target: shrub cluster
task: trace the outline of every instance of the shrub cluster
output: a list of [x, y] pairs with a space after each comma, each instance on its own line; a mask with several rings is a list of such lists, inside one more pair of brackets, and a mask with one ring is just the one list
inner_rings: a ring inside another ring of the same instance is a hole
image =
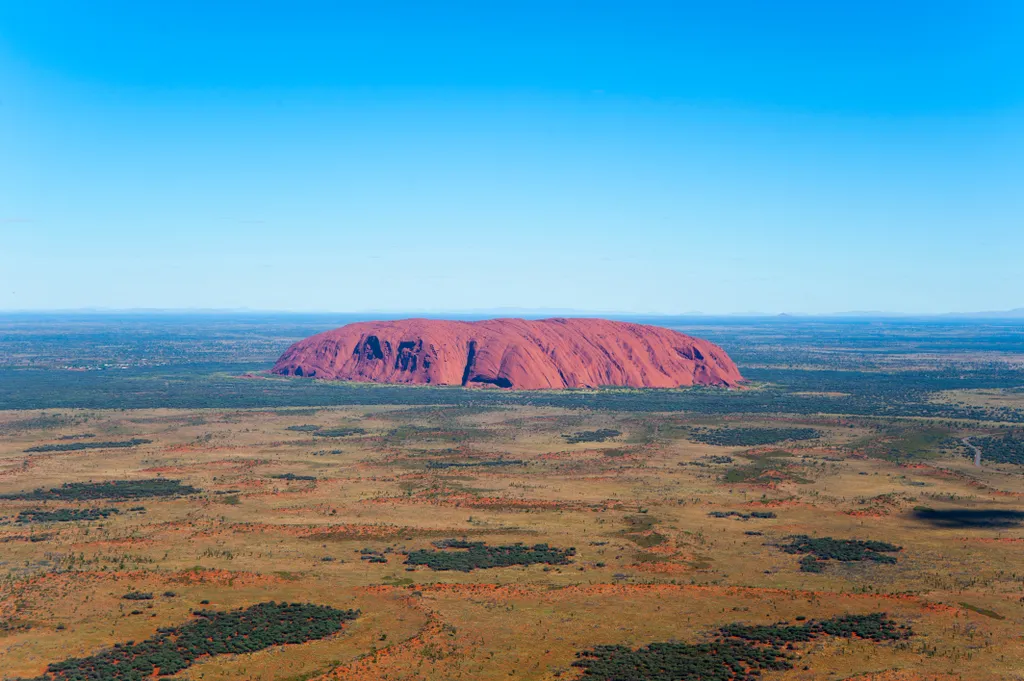
[[807, 572], [821, 572], [825, 560], [837, 560], [843, 562], [862, 561], [867, 560], [881, 563], [892, 564], [896, 563], [896, 558], [885, 554], [902, 551], [902, 547], [884, 542], [855, 540], [835, 539], [830, 537], [814, 538], [804, 535], [794, 535], [789, 537], [790, 543], [777, 545], [784, 552], [792, 554], [807, 554], [800, 561], [801, 570]]
[[787, 654], [775, 647], [755, 646], [739, 641], [717, 641], [713, 643], [690, 644], [684, 643], [654, 643], [636, 650], [620, 645], [603, 645], [577, 654], [579, 659], [572, 666], [583, 668], [582, 681], [727, 681], [753, 679], [749, 671], [772, 670], [783, 670], [791, 668]]
[[750, 642], [763, 643], [779, 646], [789, 643], [809, 641], [823, 634], [846, 638], [854, 637], [875, 641], [901, 640], [910, 636], [911, 632], [907, 626], [898, 626], [883, 613], [874, 613], [866, 615], [844, 615], [825, 620], [811, 620], [799, 625], [753, 625], [733, 624], [720, 628], [721, 635]]
[[40, 509], [30, 509], [19, 512], [16, 523], [36, 523], [59, 522], [86, 521], [100, 520], [119, 513], [116, 508], [107, 507], [105, 508], [68, 509], [59, 509], [51, 511]]
[[621, 435], [620, 431], [612, 429], [600, 429], [591, 431], [580, 431], [570, 434], [563, 434], [562, 436], [569, 444], [573, 444], [589, 442], [604, 442], [609, 439], [612, 439]]
[[140, 438], [133, 438], [127, 441], [85, 442], [76, 442], [57, 444], [49, 444], [36, 446], [23, 450], [27, 453], [60, 452], [94, 449], [127, 448], [134, 447], [143, 444], [147, 444], [152, 442], [152, 440]]
[[365, 429], [354, 427], [350, 427], [346, 428], [320, 429], [312, 432], [315, 437], [345, 437], [355, 435], [361, 435], [366, 433]]
[[474, 569], [481, 569], [533, 564], [564, 565], [569, 563], [569, 558], [575, 554], [575, 548], [561, 549], [542, 544], [530, 546], [519, 543], [512, 545], [488, 546], [483, 542], [473, 542], [451, 539], [433, 543], [438, 550], [421, 549], [409, 552], [405, 563], [412, 565], [424, 565], [434, 570], [453, 570], [468, 572]]
[[749, 513], [744, 513], [737, 511], [713, 511], [708, 514], [711, 517], [719, 518], [736, 517], [745, 520], [752, 518], [761, 519], [777, 518], [777, 516], [773, 511], [753, 511]]
[[432, 461], [427, 463], [426, 468], [431, 469], [465, 468], [478, 467], [490, 467], [513, 466], [526, 465], [526, 461], [515, 459], [498, 459], [496, 460], [489, 460], [465, 462], [454, 462]]
[[153, 676], [170, 676], [188, 668], [199, 658], [206, 655], [250, 653], [276, 645], [302, 643], [327, 637], [340, 631], [344, 623], [357, 617], [359, 612], [309, 604], [268, 602], [238, 610], [222, 612], [201, 610], [194, 612], [195, 619], [176, 628], [160, 628], [156, 635], [139, 643], [130, 642], [88, 657], [70, 659], [49, 665], [45, 673], [32, 681], [142, 681]]
[[806, 440], [820, 437], [822, 433], [816, 429], [803, 427], [785, 428], [725, 427], [719, 428], [692, 428], [688, 435], [689, 439], [706, 444], [725, 446], [759, 446], [794, 440]]
[[152, 497], [173, 497], [197, 493], [202, 491], [189, 485], [184, 485], [178, 480], [160, 478], [135, 480], [119, 480], [91, 483], [65, 483], [59, 487], [46, 490], [39, 488], [32, 491], [0, 495], [0, 499], [9, 500], [54, 501], [83, 501], [103, 499], [118, 500], [125, 500]]
[[[1024, 410], [1007, 407], [978, 407], [936, 402], [931, 393], [953, 389], [1016, 388], [1024, 384], [1024, 371], [991, 365], [974, 369], [950, 368], [898, 371], [859, 370], [857, 366], [823, 370], [746, 366], [743, 373], [748, 380], [769, 384], [758, 390], [728, 391], [715, 388], [664, 390], [533, 391], [520, 393], [469, 391], [460, 388], [391, 386], [297, 380], [265, 381], [239, 381], [232, 375], [252, 369], [252, 364], [176, 362], [174, 366], [133, 367], [120, 371], [67, 372], [0, 366], [0, 409], [87, 408], [91, 409], [150, 408], [262, 408], [307, 406], [376, 405], [443, 406], [447, 408], [483, 408], [516, 405], [627, 412], [684, 412], [707, 415], [762, 414], [841, 414], [886, 417], [934, 417], [1024, 423]], [[300, 413], [291, 408], [280, 413], [291, 416]], [[62, 340], [61, 352], [66, 352], [66, 341]]]
[[[1024, 432], [1010, 430], [1000, 437], [974, 437], [969, 441], [982, 452], [982, 459], [987, 462], [1006, 463], [1024, 465]], [[965, 448], [968, 455], [973, 457], [973, 450]]]
[[298, 475], [290, 472], [288, 473], [270, 476], [274, 479], [277, 479], [291, 481], [313, 481], [317, 480], [317, 476], [302, 475]]
[[149, 600], [153, 600], [153, 594], [150, 592], [130, 592], [123, 595], [122, 599], [134, 601]]
[[653, 643], [635, 650], [622, 645], [604, 645], [579, 653], [573, 666], [583, 668], [582, 681], [721, 681], [754, 681], [765, 671], [784, 671], [792, 668], [794, 656], [784, 651], [791, 643], [808, 641], [823, 635], [851, 638], [855, 636], [878, 642], [903, 639], [913, 635], [909, 628], [897, 626], [881, 612], [868, 615], [848, 615], [792, 626], [783, 624], [770, 626], [728, 625], [719, 629], [713, 642], [696, 644], [680, 643]]

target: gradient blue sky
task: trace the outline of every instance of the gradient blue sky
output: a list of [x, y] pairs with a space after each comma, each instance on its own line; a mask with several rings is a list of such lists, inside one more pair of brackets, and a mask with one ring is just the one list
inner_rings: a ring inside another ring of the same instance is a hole
[[314, 311], [449, 311], [509, 307], [669, 313], [888, 311], [935, 313], [1024, 307], [1024, 2], [521, 2], [412, 3], [8, 1], [0, 2], [0, 309], [137, 308], [238, 308]]

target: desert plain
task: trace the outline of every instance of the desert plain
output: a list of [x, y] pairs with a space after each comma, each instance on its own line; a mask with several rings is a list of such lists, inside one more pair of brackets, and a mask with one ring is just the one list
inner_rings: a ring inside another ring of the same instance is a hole
[[[887, 681], [1024, 678], [1024, 462], [1015, 460], [1019, 403], [1012, 387], [939, 386], [896, 414], [823, 412], [821, 400], [849, 406], [856, 380], [838, 390], [833, 375], [814, 390], [793, 382], [777, 410], [749, 406], [781, 385], [779, 377], [746, 370], [753, 378], [734, 410], [688, 408], [706, 393], [709, 404], [734, 397], [725, 391], [574, 391], [562, 407], [556, 394], [404, 386], [399, 404], [388, 387], [357, 404], [157, 407], [64, 406], [0, 410], [0, 674], [1, 678], [96, 679], [104, 655], [141, 661], [137, 670], [118, 661], [114, 678], [235, 679], [771, 679]], [[144, 661], [197, 625], [273, 602], [314, 607], [244, 632], [222, 647], [195, 648], [177, 670]], [[264, 394], [310, 380], [222, 370], [215, 379]], [[914, 356], [915, 371], [935, 371], [935, 357]], [[865, 366], [866, 381], [891, 369]], [[975, 465], [971, 444], [981, 444], [982, 466]], [[679, 392], [682, 408], [664, 407]], [[808, 371], [786, 358], [787, 371]], [[647, 676], [629, 675], [649, 663]]]

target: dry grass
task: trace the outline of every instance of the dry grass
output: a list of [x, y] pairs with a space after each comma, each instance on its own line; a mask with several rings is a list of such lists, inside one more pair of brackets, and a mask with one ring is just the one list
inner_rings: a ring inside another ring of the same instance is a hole
[[[551, 409], [445, 410], [377, 407], [306, 412], [222, 411], [63, 412], [56, 427], [32, 413], [0, 415], [0, 495], [75, 482], [164, 476], [204, 490], [194, 498], [109, 502], [46, 503], [47, 508], [114, 506], [123, 512], [103, 521], [15, 525], [18, 511], [41, 506], [37, 502], [0, 500], [0, 677], [33, 676], [51, 662], [151, 635], [157, 627], [181, 623], [203, 599], [216, 608], [238, 607], [265, 600], [306, 601], [362, 610], [363, 615], [342, 633], [326, 640], [204, 660], [180, 676], [197, 679], [445, 679], [574, 678], [574, 652], [606, 642], [639, 646], [657, 640], [698, 640], [717, 625], [885, 610], [920, 633], [905, 646], [827, 640], [801, 648], [802, 663], [784, 678], [895, 681], [938, 678], [998, 679], [1023, 673], [1024, 527], [941, 527], [915, 516], [915, 507], [1015, 510], [1024, 507], [1024, 476], [1008, 467], [975, 469], [965, 460], [933, 459], [909, 466], [861, 456], [856, 443], [870, 440], [874, 431], [805, 421], [826, 433], [820, 441], [787, 449], [785, 475], [729, 482], [725, 472], [752, 462], [739, 449], [691, 443], [681, 433], [684, 416], [595, 415]], [[570, 565], [530, 565], [461, 573], [406, 568], [400, 552], [429, 547], [432, 540], [464, 536], [494, 544], [543, 542], [577, 551]], [[771, 545], [792, 534], [883, 540], [903, 546], [896, 565], [831, 562], [820, 575], [798, 571], [798, 558]], [[107, 440], [143, 437], [154, 441], [131, 449], [25, 454], [23, 449], [85, 431]], [[608, 442], [567, 445], [562, 434], [611, 427], [624, 434]], [[365, 435], [320, 439], [287, 426], [363, 427]], [[497, 458], [523, 460], [523, 466], [427, 468], [427, 461], [472, 462]], [[709, 511], [769, 509], [777, 518], [713, 518]], [[177, 593], [138, 605], [120, 598], [130, 590]], [[363, 548], [384, 552], [386, 564], [360, 560]], [[765, 418], [747, 422], [732, 418], [729, 425], [778, 426]], [[275, 479], [290, 472], [316, 481]], [[728, 454], [733, 464], [707, 462]]]

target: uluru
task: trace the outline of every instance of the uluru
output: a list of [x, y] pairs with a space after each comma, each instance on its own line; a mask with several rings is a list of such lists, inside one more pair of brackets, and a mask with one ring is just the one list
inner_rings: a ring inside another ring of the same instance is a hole
[[637, 388], [673, 388], [700, 385], [735, 387], [743, 380], [737, 366], [718, 345], [662, 327], [602, 319], [557, 318], [540, 320], [498, 319], [470, 322], [429, 319], [359, 322], [309, 337], [292, 345], [279, 359], [272, 370], [276, 374], [336, 380], [377, 383], [482, 386], [533, 390], [617, 386]]

